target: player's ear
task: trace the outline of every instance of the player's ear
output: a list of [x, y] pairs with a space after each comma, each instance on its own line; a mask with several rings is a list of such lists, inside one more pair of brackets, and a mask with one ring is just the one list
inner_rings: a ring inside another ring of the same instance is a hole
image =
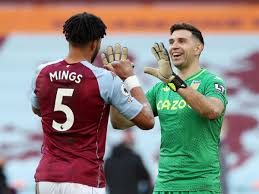
[[91, 51], [95, 51], [98, 46], [98, 40], [94, 40], [89, 43], [89, 48], [90, 46]]
[[200, 44], [196, 44], [195, 51], [195, 55], [200, 55], [203, 50], [204, 47], [203, 44], [199, 43]]

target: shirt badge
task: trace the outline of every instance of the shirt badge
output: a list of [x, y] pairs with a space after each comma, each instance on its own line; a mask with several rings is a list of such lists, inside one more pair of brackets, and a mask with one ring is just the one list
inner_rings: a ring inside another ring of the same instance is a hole
[[197, 90], [199, 86], [201, 83], [201, 81], [195, 80], [193, 80], [190, 86], [191, 87], [195, 90]]

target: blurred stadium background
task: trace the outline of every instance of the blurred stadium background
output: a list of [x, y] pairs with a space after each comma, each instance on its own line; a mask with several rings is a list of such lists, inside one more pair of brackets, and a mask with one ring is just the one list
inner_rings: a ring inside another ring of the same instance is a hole
[[[205, 38], [205, 49], [201, 57], [202, 65], [221, 76], [225, 79], [228, 87], [229, 103], [222, 135], [223, 170], [228, 190], [226, 194], [254, 194], [259, 193], [259, 100], [259, 2], [255, 0], [240, 1], [236, 0], [180, 0], [131, 0], [130, 2], [121, 0], [0, 0], [0, 154], [0, 158], [7, 158], [5, 169], [9, 184], [17, 188], [19, 194], [34, 194], [34, 172], [39, 160], [42, 138], [40, 120], [32, 114], [30, 105], [31, 79], [35, 69], [41, 63], [64, 57], [67, 51], [67, 44], [62, 33], [62, 26], [65, 20], [75, 13], [85, 11], [93, 13], [101, 17], [108, 26], [108, 34], [103, 41], [102, 50], [108, 45], [118, 42], [129, 47], [131, 58], [134, 62], [141, 83], [146, 90], [159, 80], [143, 74], [143, 66], [156, 66], [155, 61], [149, 49], [155, 41], [162, 41], [168, 46], [169, 27], [174, 23], [182, 21], [192, 23], [201, 29]], [[154, 181], [157, 171], [157, 157], [159, 152], [160, 134], [159, 124], [157, 122], [155, 128], [150, 131], [142, 131], [136, 128], [134, 132], [136, 136], [135, 150], [140, 153]], [[110, 154], [111, 149], [120, 139], [122, 132], [114, 130], [109, 124], [106, 157]], [[99, 56], [95, 62], [97, 66], [102, 65]]]

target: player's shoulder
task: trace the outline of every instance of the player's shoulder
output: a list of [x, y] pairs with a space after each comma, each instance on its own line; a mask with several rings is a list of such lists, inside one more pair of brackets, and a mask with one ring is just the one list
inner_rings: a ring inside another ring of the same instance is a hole
[[45, 68], [51, 66], [51, 65], [55, 65], [55, 64], [59, 63], [65, 59], [59, 59], [57, 60], [51, 61], [44, 63], [41, 64], [37, 67], [36, 72], [38, 72], [38, 73]]
[[113, 79], [118, 76], [114, 73], [103, 68], [95, 66], [92, 64], [86, 61], [82, 61], [81, 63], [86, 67], [90, 69], [93, 72], [97, 79], [104, 79], [102, 78], [109, 79]]
[[207, 70], [204, 72], [204, 77], [209, 80], [212, 81], [224, 82], [223, 83], [225, 82], [223, 78], [221, 76], [211, 72]]
[[93, 74], [97, 81], [99, 88], [99, 89], [101, 92], [102, 93], [110, 92], [113, 91], [114, 87], [121, 87], [122, 85], [122, 80], [114, 73], [103, 68], [95, 66], [90, 63], [86, 61], [82, 61], [84, 62], [80, 62], [87, 68], [90, 69], [90, 70]]

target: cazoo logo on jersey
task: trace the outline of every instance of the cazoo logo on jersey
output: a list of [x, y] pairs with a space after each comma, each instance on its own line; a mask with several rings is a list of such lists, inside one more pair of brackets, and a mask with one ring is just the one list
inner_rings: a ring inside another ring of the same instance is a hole
[[157, 106], [157, 110], [173, 110], [182, 109], [186, 107], [186, 106], [190, 108], [191, 108], [186, 102], [186, 101], [182, 99], [180, 100], [172, 100], [174, 101], [164, 100], [164, 101], [162, 100], [158, 101]]

